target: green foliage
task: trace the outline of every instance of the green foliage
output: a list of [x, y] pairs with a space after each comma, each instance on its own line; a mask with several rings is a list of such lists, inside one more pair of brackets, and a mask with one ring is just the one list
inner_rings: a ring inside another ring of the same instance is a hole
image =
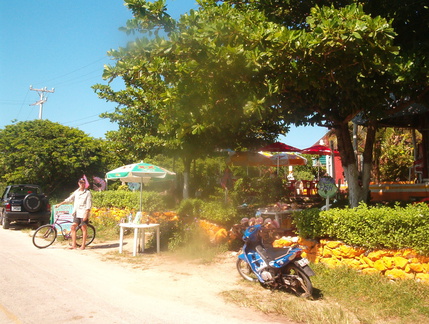
[[208, 236], [204, 232], [202, 228], [195, 222], [189, 223], [182, 223], [179, 230], [175, 232], [169, 241], [168, 249], [174, 251], [188, 244], [197, 244], [201, 248], [207, 247], [210, 243]]
[[208, 202], [198, 199], [187, 199], [182, 201], [177, 211], [180, 218], [186, 223], [190, 223], [194, 219], [198, 218], [203, 219], [210, 221], [219, 225], [230, 226], [239, 221], [238, 217], [239, 218], [236, 207], [222, 201], [214, 200], [216, 201], [208, 201]]
[[204, 202], [200, 199], [184, 199], [186, 200], [182, 200], [177, 210], [177, 212], [180, 218], [185, 219], [193, 219], [198, 217], [202, 214], [201, 213], [202, 206]]
[[90, 216], [90, 220], [92, 225], [96, 228], [97, 234], [97, 240], [118, 240], [119, 228], [118, 223], [120, 222], [116, 218], [107, 213], [104, 215], [100, 215], [97, 217]]
[[257, 177], [253, 178], [247, 177], [236, 179], [233, 190], [231, 194], [238, 205], [244, 204], [258, 206], [262, 206], [276, 203], [277, 202], [288, 196], [289, 193], [285, 185], [284, 180], [278, 177], [267, 177], [261, 178]]
[[[112, 207], [133, 209], [137, 211], [140, 209], [140, 192], [122, 191], [124, 190], [113, 191], [107, 190], [109, 191], [93, 192], [93, 205], [97, 207]], [[148, 212], [152, 212], [163, 211], [167, 209], [167, 206], [165, 200], [166, 197], [157, 192], [142, 191], [142, 207], [143, 211]]]
[[190, 259], [199, 259], [206, 263], [212, 262], [215, 257], [226, 250], [226, 245], [215, 245], [211, 243], [209, 238], [202, 228], [198, 224], [196, 221], [188, 224], [182, 224], [179, 231], [178, 229], [169, 240], [168, 249], [178, 255]]
[[8, 184], [25, 183], [32, 183], [41, 185], [46, 193], [50, 194], [59, 188], [63, 190], [70, 190], [77, 188], [77, 180], [85, 173], [88, 177], [92, 175], [99, 176], [105, 172], [105, 162], [102, 149], [102, 141], [91, 138], [81, 131], [45, 120], [33, 120], [10, 125], [0, 130], [0, 174], [2, 180]]
[[[261, 109], [265, 99], [261, 89], [265, 79], [263, 75], [256, 77], [259, 65], [265, 61], [257, 52], [245, 53], [244, 48], [260, 48], [268, 32], [262, 14], [255, 12], [243, 15], [225, 6], [199, 11], [193, 11], [188, 15], [183, 15], [176, 23], [167, 18], [166, 9], [161, 5], [152, 5], [147, 1], [131, 1], [125, 1], [136, 16], [127, 23], [126, 32], [142, 34], [140, 38], [125, 48], [110, 51], [109, 55], [117, 62], [115, 66], [107, 66], [103, 74], [106, 79], [122, 78], [127, 86], [127, 90], [115, 91], [108, 85], [95, 85], [94, 88], [99, 97], [121, 105], [115, 112], [104, 116], [119, 123], [119, 131], [107, 134], [108, 138], [119, 144], [125, 153], [132, 151], [141, 156], [147, 153], [153, 154], [164, 152], [183, 158], [194, 159], [211, 153], [219, 147], [233, 147], [255, 143], [264, 139], [273, 140], [277, 134], [286, 130], [281, 116], [273, 109]], [[147, 37], [151, 27], [156, 29], [162, 27], [167, 31], [158, 37]], [[244, 25], [253, 20], [252, 24]]]
[[238, 223], [240, 219], [238, 215], [236, 206], [232, 206], [231, 204], [220, 201], [212, 201], [210, 202], [205, 202], [202, 207], [201, 214], [201, 218], [205, 219], [214, 223], [227, 227], [231, 226], [236, 223]]
[[[183, 229], [183, 222], [171, 221], [164, 221], [160, 222], [160, 247], [162, 250], [166, 250], [171, 248], [170, 241], [172, 240], [174, 241], [176, 237], [180, 236]], [[155, 248], [156, 244], [156, 238], [154, 234], [149, 241], [149, 246]], [[173, 245], [174, 247], [174, 242]]]
[[303, 211], [294, 213], [292, 218], [293, 222], [296, 226], [298, 231], [298, 236], [309, 239], [316, 239], [324, 237], [323, 226], [321, 222], [320, 215], [320, 210], [317, 208], [311, 208]]
[[334, 208], [327, 211], [319, 211], [316, 209], [311, 209], [303, 211], [295, 215], [294, 221], [298, 228], [299, 233], [304, 237], [313, 239], [328, 238], [342, 240], [347, 244], [359, 246], [371, 249], [376, 248], [388, 248], [393, 249], [412, 248], [421, 253], [429, 254], [429, 238], [427, 234], [429, 230], [429, 205], [422, 203], [402, 207], [398, 206], [390, 207], [370, 207], [364, 204], [360, 204], [358, 208], [346, 208], [340, 209]]
[[381, 142], [379, 162], [379, 170], [380, 174], [379, 176], [381, 181], [387, 181], [408, 180], [409, 174], [409, 168], [413, 166], [414, 156], [411, 133], [402, 129], [395, 129], [389, 128], [383, 130], [383, 141]]

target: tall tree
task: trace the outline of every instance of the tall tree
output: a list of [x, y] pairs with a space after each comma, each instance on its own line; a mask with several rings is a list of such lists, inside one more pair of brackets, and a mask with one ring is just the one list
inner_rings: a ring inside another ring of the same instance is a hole
[[35, 120], [22, 122], [8, 126], [0, 130], [0, 175], [2, 180], [8, 184], [25, 183], [39, 184], [43, 187], [46, 193], [51, 193], [59, 188], [62, 190], [76, 187], [76, 181], [84, 174], [102, 176], [106, 170], [103, 166], [104, 154], [102, 150], [102, 141], [91, 138], [81, 131], [45, 120]]
[[[97, 85], [93, 87], [101, 98], [118, 103], [116, 111], [105, 116], [119, 123], [119, 130], [108, 134], [109, 139], [122, 142], [122, 146], [135, 152], [136, 158], [141, 158], [147, 154], [164, 153], [180, 157], [184, 161], [185, 179], [184, 197], [188, 197], [188, 178], [192, 160], [209, 154], [220, 148], [235, 148], [253, 146], [259, 141], [273, 140], [279, 134], [288, 130], [276, 109], [264, 110], [263, 96], [266, 91], [266, 74], [259, 64], [262, 60], [258, 55], [258, 50], [262, 55], [264, 39], [271, 33], [271, 27], [259, 13], [243, 14], [226, 7], [220, 8], [209, 8], [203, 12], [193, 11], [174, 22], [165, 12], [164, 1], [149, 2], [129, 0], [127, 4], [134, 14], [134, 19], [128, 21], [125, 31], [143, 35], [134, 42], [123, 48], [108, 53], [117, 61], [116, 65], [105, 67], [104, 78], [111, 80], [119, 77], [124, 80], [127, 89], [115, 92], [109, 85]], [[253, 21], [255, 14], [260, 16]]]
[[[371, 165], [372, 149], [375, 137], [376, 119], [388, 113], [393, 108], [385, 103], [391, 92], [396, 92], [397, 79], [395, 59], [398, 53], [393, 44], [395, 33], [386, 20], [380, 17], [373, 18], [365, 14], [361, 6], [351, 5], [338, 9], [331, 7], [315, 7], [311, 9], [311, 14], [307, 19], [308, 31], [303, 32], [295, 59], [281, 70], [279, 79], [282, 88], [279, 92], [279, 104], [282, 108], [295, 112], [296, 123], [306, 123], [324, 125], [335, 131], [343, 167], [348, 184], [350, 205], [355, 206], [367, 197]], [[348, 123], [359, 113], [364, 114], [369, 121], [364, 154], [364, 162], [361, 186]]]
[[[290, 0], [284, 1], [262, 0], [224, 0], [241, 10], [257, 10], [263, 12], [268, 20], [296, 30], [308, 31], [316, 41], [300, 58], [303, 79], [298, 76], [297, 83], [305, 82], [302, 88], [308, 88], [295, 100], [311, 110], [300, 110], [305, 116], [293, 113], [299, 123], [306, 123], [324, 125], [335, 130], [349, 186], [351, 205], [355, 206], [361, 200], [368, 196], [372, 153], [378, 118], [385, 117], [405, 108], [413, 102], [419, 102], [429, 106], [428, 94], [429, 40], [429, 8], [425, 0], [398, 0], [386, 1], [354, 0], [332, 1], [317, 0], [309, 1]], [[364, 151], [363, 188], [359, 184], [356, 163], [349, 144], [350, 136], [346, 123], [359, 112], [366, 117], [368, 128]], [[338, 11], [342, 7], [356, 3], [363, 5], [364, 12], [372, 16], [372, 21], [361, 13], [353, 15], [348, 6], [349, 13]], [[283, 108], [291, 98], [291, 94], [297, 87], [284, 86], [285, 100], [279, 103]], [[391, 41], [385, 38], [394, 37], [386, 21], [381, 21], [377, 16], [387, 18], [397, 36]], [[425, 122], [421, 130], [428, 142], [429, 136]], [[392, 59], [395, 50], [392, 45], [399, 46], [398, 51], [399, 55]], [[330, 5], [331, 9], [322, 9], [321, 15], [318, 13], [322, 5]], [[372, 63], [367, 66], [369, 55], [375, 55]], [[312, 85], [308, 86], [308, 80], [314, 77]], [[216, 2], [208, 0], [204, 3], [212, 5]], [[289, 67], [285, 66], [285, 73], [289, 73]], [[315, 71], [317, 75], [312, 75], [309, 71]], [[379, 29], [372, 29], [378, 24]], [[374, 30], [372, 34], [365, 33]], [[373, 43], [370, 37], [375, 37]], [[337, 36], [334, 32], [338, 28]]]
[[[109, 116], [123, 126], [117, 136], [129, 141], [137, 138], [142, 151], [163, 147], [180, 154], [188, 166], [192, 157], [204, 154], [216, 147], [250, 146], [250, 140], [271, 138], [287, 130], [287, 124], [322, 125], [335, 130], [350, 192], [350, 205], [355, 206], [367, 197], [373, 145], [378, 119], [399, 109], [398, 100], [392, 98], [392, 93], [398, 96], [414, 91], [416, 87], [412, 82], [410, 64], [399, 55], [394, 43], [395, 33], [388, 21], [378, 16], [372, 17], [364, 12], [360, 4], [341, 7], [342, 3], [334, 2], [337, 6], [324, 7], [314, 6], [309, 12], [307, 4], [315, 2], [255, 0], [231, 1], [199, 0], [201, 8], [173, 21], [166, 12], [165, 1], [127, 0], [127, 4], [136, 18], [127, 23], [126, 32], [152, 32], [151, 38], [138, 39], [133, 45], [110, 53], [117, 61], [116, 66], [105, 68], [105, 78], [110, 79], [122, 77], [128, 89], [116, 93], [108, 86], [94, 86], [100, 97], [120, 104], [118, 110]], [[360, 112], [369, 122], [364, 153], [363, 188], [359, 184], [357, 165], [348, 124]], [[427, 75], [427, 69], [419, 78], [418, 87]]]

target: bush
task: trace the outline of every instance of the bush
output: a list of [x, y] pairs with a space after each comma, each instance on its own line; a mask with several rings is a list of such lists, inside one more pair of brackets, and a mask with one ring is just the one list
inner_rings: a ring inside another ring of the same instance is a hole
[[204, 202], [200, 199], [188, 199], [182, 200], [177, 211], [178, 214], [180, 218], [185, 219], [191, 219], [199, 217], [201, 213], [201, 207]]
[[[140, 192], [135, 192], [120, 190], [115, 191], [109, 191], [93, 192], [93, 205], [97, 207], [109, 207], [126, 208], [130, 209], [139, 210], [140, 208]], [[142, 194], [142, 207], [143, 211], [148, 212], [162, 211], [167, 209], [166, 197], [157, 192], [144, 191]]]
[[237, 208], [236, 207], [221, 201], [212, 201], [210, 202], [206, 202], [202, 205], [201, 218], [208, 220], [215, 223], [219, 225], [223, 225], [229, 227], [236, 223], [242, 218], [238, 216]]
[[206, 202], [202, 200], [198, 199], [188, 199], [182, 201], [179, 207], [177, 212], [180, 218], [186, 223], [188, 223], [197, 218], [208, 220], [215, 223], [219, 225], [224, 225], [231, 226], [240, 219], [236, 207], [222, 201], [214, 201]]
[[316, 209], [309, 209], [296, 214], [294, 218], [294, 222], [297, 226], [299, 234], [304, 238], [317, 239], [328, 237], [332, 239], [337, 239], [349, 244], [371, 249], [376, 248], [384, 248], [395, 249], [412, 248], [420, 253], [429, 254], [429, 246], [429, 207], [427, 204], [421, 203], [402, 207], [398, 206], [390, 207], [368, 207], [365, 203], [354, 209], [349, 208], [339, 209], [335, 208], [327, 211], [319, 211]]
[[283, 198], [289, 195], [289, 193], [282, 179], [278, 177], [270, 178], [254, 178], [244, 177], [236, 180], [232, 194], [234, 199], [238, 205], [245, 204], [259, 206], [264, 206], [278, 202]]
[[319, 239], [325, 236], [324, 231], [321, 221], [320, 216], [320, 210], [317, 208], [310, 208], [312, 209], [307, 209], [301, 212], [297, 212], [293, 214], [293, 222], [296, 226], [300, 237], [310, 239]]

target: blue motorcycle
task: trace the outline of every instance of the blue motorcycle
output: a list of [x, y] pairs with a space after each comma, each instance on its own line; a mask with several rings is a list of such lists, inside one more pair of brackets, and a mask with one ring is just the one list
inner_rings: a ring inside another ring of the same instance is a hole
[[237, 270], [244, 279], [251, 281], [258, 281], [264, 288], [277, 289], [283, 289], [293, 292], [296, 296], [308, 298], [312, 296], [313, 288], [310, 277], [316, 275], [309, 266], [309, 261], [305, 258], [301, 257], [302, 250], [298, 245], [281, 248], [265, 247], [260, 233], [264, 225], [257, 225], [249, 226], [245, 231], [243, 237], [244, 245], [242, 248], [242, 253], [238, 256], [237, 265]]

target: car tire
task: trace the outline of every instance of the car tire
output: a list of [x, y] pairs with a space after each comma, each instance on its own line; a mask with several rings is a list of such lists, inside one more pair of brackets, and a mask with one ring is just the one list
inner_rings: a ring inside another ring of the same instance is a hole
[[2, 216], [1, 219], [1, 221], [3, 229], [9, 229], [10, 227], [10, 221], [4, 216]]
[[40, 210], [43, 206], [43, 202], [40, 196], [36, 194], [33, 193], [31, 194], [26, 195], [23, 201], [23, 205], [27, 212], [36, 212]]

